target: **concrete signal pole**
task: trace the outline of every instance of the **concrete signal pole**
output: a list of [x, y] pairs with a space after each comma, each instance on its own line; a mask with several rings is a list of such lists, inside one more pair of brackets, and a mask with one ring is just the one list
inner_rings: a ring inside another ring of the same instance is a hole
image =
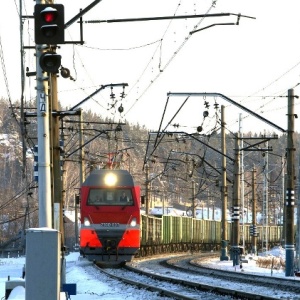
[[253, 168], [252, 173], [252, 228], [250, 234], [251, 236], [252, 234], [252, 252], [255, 256], [257, 253], [257, 233], [256, 214], [257, 214], [256, 207], [256, 201], [257, 203], [256, 196], [256, 170], [257, 169]]
[[192, 217], [195, 218], [196, 218], [196, 206], [195, 202], [196, 198], [195, 193], [195, 182], [196, 181], [192, 180]]
[[240, 234], [239, 230], [240, 216], [240, 136], [238, 132], [237, 135], [235, 139], [235, 152], [234, 175], [234, 180], [233, 209], [232, 222], [233, 220], [232, 227], [232, 250], [233, 266], [235, 266], [239, 264], [239, 258], [240, 250], [239, 246]]
[[60, 149], [60, 145], [59, 124], [60, 126], [58, 110], [59, 110], [58, 104], [57, 93], [57, 74], [50, 74], [50, 88], [51, 94], [49, 99], [51, 99], [50, 104], [52, 114], [52, 118], [50, 120], [51, 133], [52, 165], [52, 184], [54, 212], [53, 216], [54, 218], [53, 222], [54, 228], [62, 233], [62, 240], [64, 240], [63, 217], [62, 189], [61, 170]]
[[[37, 96], [36, 100], [37, 114], [37, 119], [38, 157], [38, 189], [39, 211], [39, 227], [45, 227], [52, 228], [52, 209], [51, 176], [50, 153], [50, 146], [49, 113], [49, 94], [48, 81], [45, 77], [45, 74], [40, 66], [40, 57], [44, 54], [45, 45], [37, 44], [36, 47], [36, 64]], [[37, 5], [39, 3], [43, 4], [46, 1], [37, 1]]]
[[[26, 236], [26, 282], [25, 299], [33, 299], [56, 300], [60, 300], [61, 274], [64, 267], [61, 258], [62, 239], [60, 231], [53, 228], [52, 219], [52, 195], [54, 194], [51, 189], [51, 172], [50, 143], [51, 139], [50, 122], [57, 129], [56, 119], [52, 120], [51, 115], [53, 105], [52, 100], [56, 101], [56, 74], [60, 65], [60, 56], [54, 52], [57, 43], [63, 43], [64, 33], [64, 10], [62, 5], [55, 6], [52, 1], [45, 2], [37, 0], [34, 9], [36, 53], [36, 69], [37, 91], [36, 103], [37, 109], [38, 153], [38, 189], [39, 211], [39, 228], [28, 229]], [[60, 188], [54, 190], [57, 201], [61, 201]], [[57, 142], [52, 143], [58, 152]], [[55, 131], [55, 139], [58, 139], [57, 131]], [[59, 162], [59, 157], [54, 159]], [[59, 39], [55, 39], [58, 35]]]
[[294, 217], [295, 195], [295, 169], [294, 165], [295, 161], [294, 133], [294, 120], [295, 116], [294, 111], [294, 90], [290, 89], [288, 92], [288, 120], [287, 143], [287, 172], [286, 195], [285, 205], [286, 209], [286, 231], [285, 235], [286, 237], [285, 241], [286, 257], [286, 265], [285, 276], [294, 276], [294, 253], [295, 249], [294, 242], [295, 244], [294, 231]]
[[227, 231], [227, 202], [228, 198], [227, 183], [226, 179], [227, 175], [226, 168], [226, 145], [225, 124], [226, 126], [225, 119], [225, 107], [223, 104], [221, 107], [221, 147], [223, 155], [222, 156], [222, 181], [221, 190], [222, 212], [222, 218], [221, 239], [222, 237], [221, 246], [221, 253], [220, 260], [222, 261], [227, 260], [229, 259], [227, 255], [228, 238]]
[[300, 271], [300, 181], [299, 183], [300, 175], [300, 158], [299, 156], [298, 167], [298, 176], [297, 180], [298, 182], [298, 188], [297, 193], [298, 191], [297, 204], [297, 224], [296, 229], [297, 227], [296, 238], [296, 252], [297, 270], [298, 274]]
[[145, 210], [147, 216], [149, 214], [150, 202], [150, 189], [149, 172], [149, 168], [148, 163], [145, 167], [146, 175], [145, 192]]

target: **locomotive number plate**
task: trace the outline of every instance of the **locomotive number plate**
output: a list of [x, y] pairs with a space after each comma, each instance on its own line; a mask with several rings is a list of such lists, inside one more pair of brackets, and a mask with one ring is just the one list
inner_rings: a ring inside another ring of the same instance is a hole
[[118, 223], [100, 223], [101, 226], [106, 227], [118, 227], [121, 225]]

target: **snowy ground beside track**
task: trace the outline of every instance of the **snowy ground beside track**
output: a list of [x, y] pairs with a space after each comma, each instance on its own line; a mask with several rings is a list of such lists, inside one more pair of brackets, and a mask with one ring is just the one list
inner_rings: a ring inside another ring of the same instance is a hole
[[[67, 283], [77, 283], [77, 295], [70, 296], [72, 300], [94, 300], [98, 299], [105, 300], [132, 300], [134, 299], [155, 300], [168, 299], [161, 296], [153, 297], [153, 294], [147, 291], [133, 288], [106, 277], [106, 276], [95, 271], [92, 263], [80, 257], [78, 252], [72, 252], [66, 258], [67, 263], [66, 274], [66, 279]], [[243, 263], [241, 268], [238, 266], [233, 266], [232, 261], [221, 261], [217, 258], [207, 260], [204, 264], [214, 268], [229, 270], [235, 272], [241, 272], [278, 277], [285, 277], [285, 273], [284, 269], [270, 269], [259, 267], [255, 261], [259, 258], [256, 256], [247, 256], [248, 263]], [[0, 299], [4, 299], [5, 291], [5, 283], [9, 275], [11, 279], [19, 279], [22, 275], [23, 268], [25, 263], [25, 257], [20, 257], [16, 258], [0, 258]], [[274, 257], [284, 257], [284, 249], [278, 248], [265, 254]], [[291, 279], [300, 281], [300, 277], [294, 277]]]

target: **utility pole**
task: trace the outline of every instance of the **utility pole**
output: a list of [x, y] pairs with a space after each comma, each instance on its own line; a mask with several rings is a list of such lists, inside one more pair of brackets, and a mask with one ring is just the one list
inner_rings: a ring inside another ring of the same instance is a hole
[[239, 232], [240, 210], [240, 137], [238, 132], [235, 139], [235, 152], [234, 175], [234, 182], [233, 207], [232, 222], [233, 220], [232, 227], [232, 250], [233, 266], [235, 266], [239, 264], [239, 257], [240, 251], [239, 244], [240, 236]]
[[[263, 187], [263, 230], [262, 245], [263, 251], [268, 251], [268, 235], [269, 215], [269, 210], [268, 205], [269, 199], [268, 195], [269, 189], [268, 178], [269, 174], [269, 152], [265, 150], [264, 161], [264, 167], [263, 171], [264, 174]], [[268, 141], [265, 143], [267, 143], [266, 147], [268, 150]]]
[[250, 233], [252, 236], [252, 252], [255, 256], [257, 253], [257, 233], [256, 214], [257, 214], [256, 207], [257, 198], [256, 197], [256, 170], [257, 169], [253, 168], [252, 173], [252, 227]]
[[[80, 150], [79, 159], [79, 166], [80, 182], [80, 186], [82, 186], [82, 185], [85, 180], [85, 163], [83, 141], [83, 133], [82, 135], [83, 129], [82, 109], [79, 109], [79, 146]], [[79, 237], [78, 218], [78, 212], [79, 198], [80, 200], [79, 194], [75, 199], [75, 246], [77, 247], [79, 243]]]
[[223, 154], [222, 157], [222, 179], [221, 190], [222, 212], [222, 218], [221, 239], [222, 237], [221, 244], [221, 253], [220, 260], [222, 261], [226, 260], [227, 261], [229, 259], [227, 255], [228, 238], [227, 231], [227, 204], [228, 194], [226, 176], [227, 178], [226, 171], [226, 145], [225, 124], [226, 126], [225, 119], [225, 107], [223, 104], [221, 107], [221, 150]]
[[53, 228], [60, 232], [61, 240], [61, 284], [66, 283], [66, 263], [64, 250], [65, 248], [64, 221], [63, 223], [63, 210], [64, 202], [63, 204], [62, 185], [61, 152], [59, 129], [60, 122], [59, 121], [59, 111], [57, 95], [58, 94], [57, 87], [57, 74], [50, 73], [49, 76], [50, 82], [49, 97], [50, 101], [49, 105], [52, 118], [50, 118], [50, 122], [51, 142], [51, 154], [52, 159], [51, 163], [52, 167], [52, 191], [53, 215]]
[[297, 157], [299, 157], [298, 166], [298, 185], [297, 196], [298, 194], [297, 200], [297, 204], [296, 202], [297, 208], [297, 224], [296, 229], [297, 227], [296, 236], [296, 257], [297, 275], [300, 274], [300, 180], [299, 182], [300, 176], [300, 156]]
[[192, 180], [192, 217], [195, 218], [196, 218], [196, 212], [195, 197], [195, 182], [196, 181]]
[[51, 138], [52, 160], [52, 182], [54, 213], [54, 228], [62, 233], [62, 241], [64, 240], [63, 227], [63, 215], [62, 190], [61, 171], [60, 150], [59, 119], [58, 109], [57, 88], [57, 74], [51, 74], [50, 77], [50, 102], [50, 106], [52, 115], [52, 119], [50, 119], [51, 127]]
[[285, 189], [286, 179], [285, 174], [286, 170], [284, 162], [284, 158], [282, 155], [282, 186], [281, 197], [282, 195], [281, 201], [281, 205], [280, 205], [282, 213], [282, 220], [281, 225], [282, 223], [281, 234], [281, 244], [284, 248], [285, 232]]
[[145, 193], [145, 203], [146, 208], [145, 210], [147, 216], [149, 214], [150, 200], [150, 193], [149, 188], [150, 184], [149, 177], [149, 167], [147, 163], [145, 167], [146, 172], [146, 176]]
[[297, 267], [297, 271], [299, 274], [300, 270], [300, 180], [299, 182], [300, 176], [300, 157], [299, 155], [298, 168], [298, 191], [297, 196], [298, 194], [297, 200], [297, 204], [296, 202], [297, 208], [297, 224], [296, 229], [297, 227], [296, 238], [296, 251]]
[[[241, 161], [240, 165], [241, 183], [241, 202], [242, 210], [241, 208], [242, 214], [242, 243], [244, 250], [245, 248], [245, 224], [244, 226], [245, 220], [245, 206], [244, 187], [244, 151], [242, 150], [244, 146], [243, 141], [242, 119], [242, 114], [240, 112], [239, 117], [239, 131], [241, 139], [241, 148], [240, 155]], [[248, 215], [248, 210], [247, 213]]]
[[294, 253], [295, 249], [294, 244], [294, 217], [295, 195], [295, 172], [294, 168], [295, 158], [294, 135], [294, 120], [295, 116], [294, 111], [294, 90], [289, 88], [288, 93], [288, 119], [287, 142], [287, 173], [286, 196], [285, 206], [286, 208], [286, 237], [285, 241], [286, 257], [286, 265], [285, 276], [294, 276]]
[[[149, 188], [150, 190], [149, 172], [149, 166], [147, 163], [145, 166], [146, 177], [145, 188], [145, 212], [148, 217], [149, 213], [149, 209], [150, 195]], [[148, 223], [149, 219], [147, 219], [144, 225], [145, 225], [145, 232], [144, 230], [146, 236], [145, 237], [147, 241], [148, 239]], [[163, 212], [162, 213], [163, 215]]]

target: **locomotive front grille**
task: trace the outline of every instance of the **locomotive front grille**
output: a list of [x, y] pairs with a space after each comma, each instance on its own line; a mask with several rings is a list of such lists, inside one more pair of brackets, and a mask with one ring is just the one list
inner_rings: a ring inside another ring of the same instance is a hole
[[106, 252], [113, 251], [111, 250], [115, 250], [117, 249], [118, 241], [117, 241], [114, 239], [102, 239], [101, 242]]
[[103, 247], [103, 248], [106, 252], [110, 252], [116, 250], [123, 236], [124, 232], [125, 231], [115, 230], [96, 230], [97, 235]]

